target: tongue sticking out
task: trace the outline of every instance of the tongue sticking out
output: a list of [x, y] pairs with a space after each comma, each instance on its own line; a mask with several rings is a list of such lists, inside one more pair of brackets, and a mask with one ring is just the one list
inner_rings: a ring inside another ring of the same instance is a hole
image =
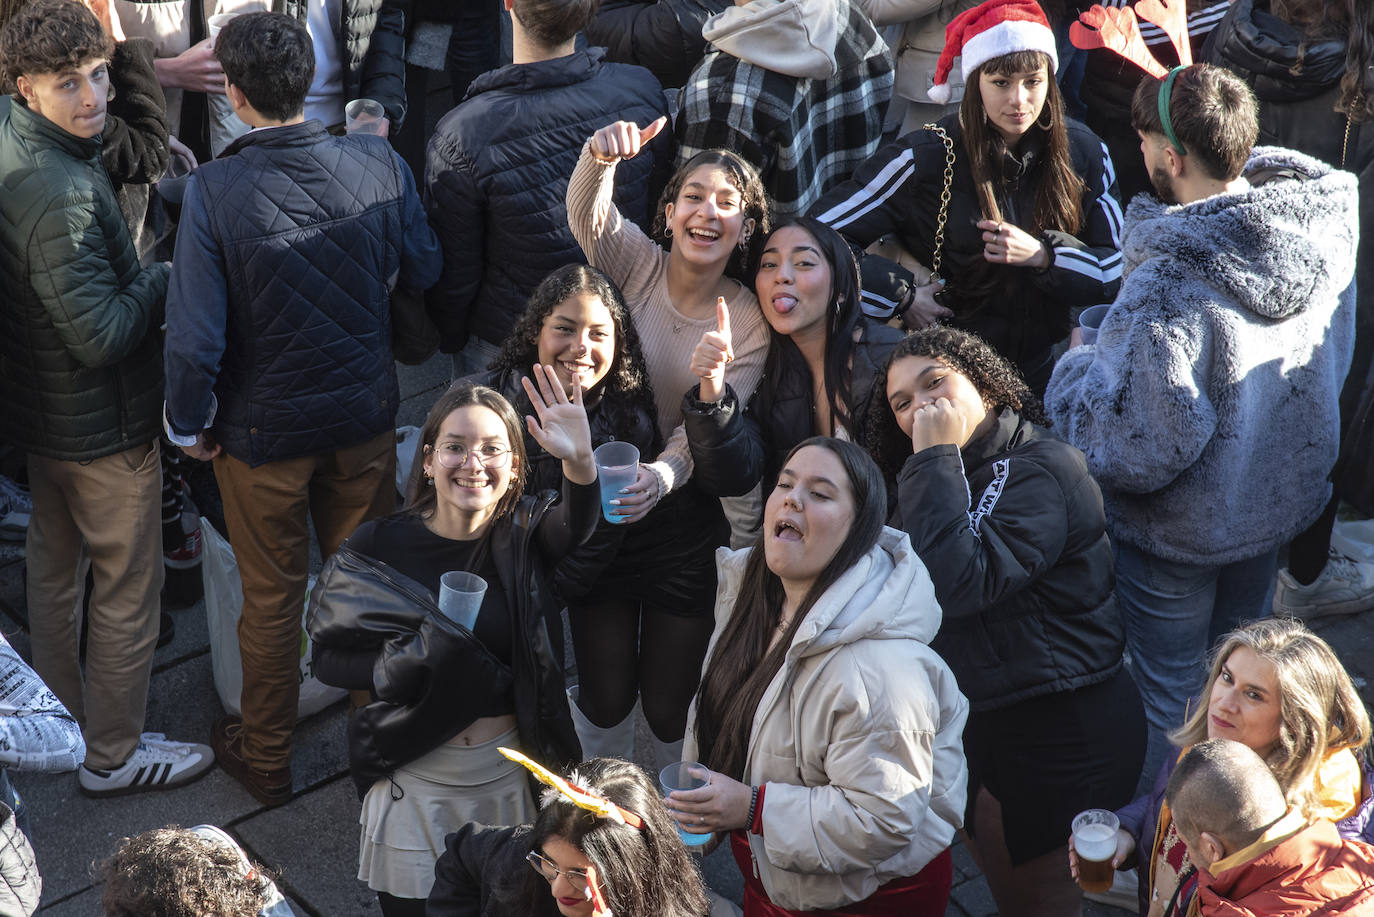
[[773, 308], [778, 314], [785, 315], [791, 312], [797, 306], [797, 300], [792, 297], [777, 297], [772, 302]]

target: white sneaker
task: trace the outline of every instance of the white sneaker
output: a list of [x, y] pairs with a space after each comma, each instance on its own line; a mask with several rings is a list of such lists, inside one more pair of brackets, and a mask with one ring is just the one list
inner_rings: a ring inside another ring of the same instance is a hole
[[168, 741], [162, 733], [144, 733], [132, 756], [122, 766], [109, 770], [98, 770], [82, 765], [78, 771], [79, 788], [84, 795], [95, 797], [115, 796], [144, 791], [167, 789], [184, 785], [204, 775], [215, 764], [212, 748], [203, 744]]
[[1276, 579], [1273, 607], [1275, 615], [1306, 619], [1330, 615], [1351, 614], [1374, 608], [1374, 567], [1357, 561], [1332, 547], [1326, 565], [1316, 580], [1307, 585], [1299, 584], [1286, 569], [1280, 570]]

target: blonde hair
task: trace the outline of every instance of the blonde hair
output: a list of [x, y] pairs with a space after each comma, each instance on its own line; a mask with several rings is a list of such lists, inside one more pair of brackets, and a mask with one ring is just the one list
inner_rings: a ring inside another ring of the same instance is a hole
[[1226, 661], [1238, 647], [1245, 647], [1274, 666], [1279, 686], [1280, 716], [1279, 742], [1266, 758], [1290, 805], [1311, 817], [1318, 807], [1313, 784], [1314, 775], [1329, 755], [1344, 749], [1359, 750], [1369, 742], [1371, 729], [1369, 716], [1349, 676], [1329, 645], [1294, 618], [1272, 618], [1251, 622], [1225, 635], [1214, 652], [1202, 701], [1181, 727], [1168, 736], [1178, 747], [1191, 747], [1207, 740], [1208, 697]]

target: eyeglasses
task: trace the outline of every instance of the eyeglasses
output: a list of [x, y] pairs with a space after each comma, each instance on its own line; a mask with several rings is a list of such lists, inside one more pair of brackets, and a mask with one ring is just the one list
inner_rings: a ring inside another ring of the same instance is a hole
[[484, 443], [471, 450], [462, 442], [446, 442], [433, 446], [427, 446], [425, 450], [435, 452], [438, 460], [442, 466], [450, 469], [463, 467], [468, 464], [470, 456], [476, 455], [480, 465], [484, 467], [497, 468], [504, 467], [508, 462], [512, 451], [509, 447], [493, 442]]
[[527, 854], [526, 859], [533, 869], [537, 872], [551, 884], [561, 875], [571, 884], [589, 898], [588, 877], [586, 870], [582, 869], [572, 869], [562, 870], [554, 863], [536, 851], [532, 851]]

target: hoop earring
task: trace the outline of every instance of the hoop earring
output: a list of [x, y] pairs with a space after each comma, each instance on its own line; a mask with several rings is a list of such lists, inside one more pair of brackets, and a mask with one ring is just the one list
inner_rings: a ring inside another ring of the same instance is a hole
[[1052, 129], [1054, 125], [1054, 113], [1051, 109], [1050, 105], [1046, 104], [1042, 109], [1041, 115], [1035, 122], [1037, 126], [1043, 130], [1048, 131]]
[[663, 233], [665, 238], [671, 238], [673, 233], [671, 226], [665, 226]]

